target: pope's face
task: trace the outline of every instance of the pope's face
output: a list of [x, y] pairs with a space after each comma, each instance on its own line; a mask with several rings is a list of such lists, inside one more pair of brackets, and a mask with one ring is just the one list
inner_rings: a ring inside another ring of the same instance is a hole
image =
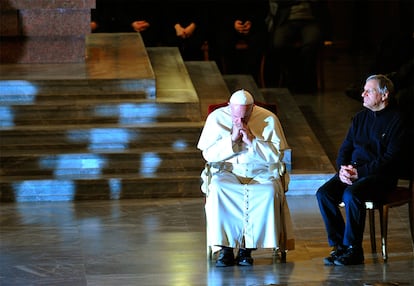
[[247, 105], [234, 104], [230, 104], [231, 113], [233, 125], [240, 127], [244, 124], [247, 124], [253, 109], [253, 104]]

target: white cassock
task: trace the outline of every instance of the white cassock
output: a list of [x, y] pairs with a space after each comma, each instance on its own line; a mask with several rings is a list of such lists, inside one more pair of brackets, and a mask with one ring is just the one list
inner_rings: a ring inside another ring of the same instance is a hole
[[230, 107], [226, 106], [215, 110], [208, 116], [197, 146], [201, 151], [209, 167], [202, 172], [203, 184], [202, 189], [207, 195], [205, 207], [209, 246], [226, 246], [234, 248], [282, 248], [286, 250], [294, 249], [293, 229], [289, 210], [285, 195], [289, 178], [286, 172], [284, 176], [285, 185], [283, 186], [280, 174], [284, 174], [283, 152], [288, 146], [279, 120], [272, 112], [255, 105], [247, 125], [255, 138], [251, 147], [247, 147], [244, 143], [234, 145], [231, 139], [232, 122]]

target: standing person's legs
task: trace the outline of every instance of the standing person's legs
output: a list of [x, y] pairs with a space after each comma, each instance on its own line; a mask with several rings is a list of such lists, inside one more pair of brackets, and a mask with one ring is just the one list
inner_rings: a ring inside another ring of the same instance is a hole
[[227, 27], [223, 27], [218, 30], [216, 36], [215, 40], [213, 44], [215, 51], [215, 58], [213, 58], [216, 62], [221, 72], [225, 74], [230, 74], [234, 73], [235, 60], [236, 56], [235, 57], [236, 50], [235, 48], [238, 38], [234, 30]]
[[300, 89], [307, 92], [312, 92], [317, 90], [317, 69], [318, 53], [321, 45], [322, 39], [321, 32], [319, 26], [315, 23], [309, 23], [305, 22], [302, 27], [302, 31], [301, 35], [302, 41], [302, 46], [300, 54], [300, 58], [301, 66], [298, 70], [298, 78], [300, 82]]
[[295, 32], [294, 28], [288, 23], [277, 27], [276, 27], [271, 36], [270, 41], [270, 45], [269, 50], [267, 55], [266, 74], [267, 85], [272, 87], [274, 86], [278, 87], [280, 79], [282, 79], [282, 86], [288, 86], [290, 80], [288, 79], [291, 65], [292, 61], [291, 59], [292, 51], [292, 43], [294, 38]]
[[248, 47], [248, 53], [246, 57], [246, 64], [247, 72], [253, 76], [256, 81], [256, 83], [260, 84], [260, 71], [261, 61], [265, 51], [265, 47], [266, 31], [257, 29], [256, 29], [247, 37]]

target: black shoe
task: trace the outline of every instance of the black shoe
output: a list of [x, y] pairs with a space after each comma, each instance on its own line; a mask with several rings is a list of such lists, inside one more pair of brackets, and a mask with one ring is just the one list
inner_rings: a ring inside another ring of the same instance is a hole
[[234, 259], [234, 255], [233, 248], [225, 247], [223, 247], [220, 251], [219, 256], [216, 262], [216, 266], [218, 267], [222, 267], [233, 266], [235, 262]]
[[340, 245], [336, 246], [334, 246], [334, 247], [330, 253], [330, 256], [324, 258], [323, 261], [325, 265], [335, 265], [334, 262], [334, 260], [338, 258], [345, 253], [346, 248], [344, 246]]
[[363, 264], [364, 262], [364, 256], [362, 247], [349, 246], [345, 253], [336, 259], [334, 260], [334, 264], [339, 266], [354, 265]]
[[251, 257], [251, 253], [252, 249], [241, 249], [243, 248], [239, 249], [238, 256], [237, 254], [236, 261], [237, 265], [244, 266], [252, 266], [253, 264], [253, 258]]

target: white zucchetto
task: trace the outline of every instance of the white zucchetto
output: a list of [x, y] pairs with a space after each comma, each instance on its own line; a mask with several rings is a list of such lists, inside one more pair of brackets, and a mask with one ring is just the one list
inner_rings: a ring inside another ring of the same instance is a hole
[[254, 102], [253, 96], [247, 91], [243, 89], [242, 89], [235, 92], [231, 95], [230, 102], [231, 104], [248, 105], [253, 104]]

